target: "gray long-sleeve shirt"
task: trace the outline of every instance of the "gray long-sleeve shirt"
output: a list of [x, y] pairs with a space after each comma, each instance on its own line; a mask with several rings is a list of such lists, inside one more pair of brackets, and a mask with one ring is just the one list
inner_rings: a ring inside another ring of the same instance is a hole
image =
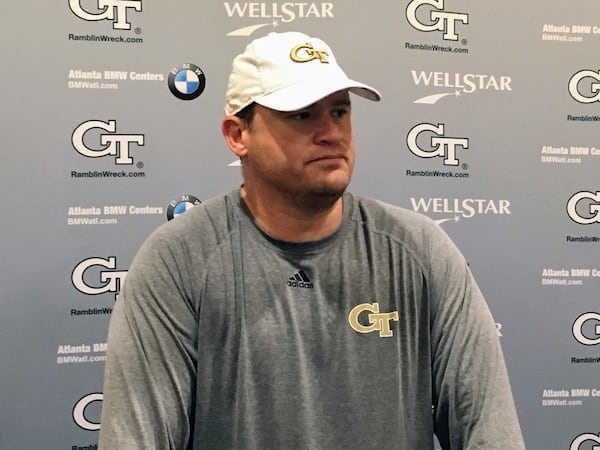
[[524, 447], [495, 324], [464, 259], [445, 233], [431, 220], [410, 211], [345, 193], [343, 223], [332, 235], [311, 243], [288, 243], [272, 238], [257, 227], [237, 190], [201, 204], [155, 231], [141, 248], [132, 264], [112, 317], [109, 332], [100, 438], [100, 449], [402, 449], [409, 450], [432, 449], [434, 431], [445, 449], [519, 450]]

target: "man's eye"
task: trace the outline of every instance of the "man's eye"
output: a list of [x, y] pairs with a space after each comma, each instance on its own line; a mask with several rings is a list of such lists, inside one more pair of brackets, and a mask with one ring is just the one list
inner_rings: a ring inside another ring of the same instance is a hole
[[291, 115], [291, 118], [297, 120], [305, 120], [309, 118], [310, 116], [310, 112], [306, 111], [298, 111], [300, 112], [296, 112]]
[[348, 113], [348, 109], [346, 108], [340, 108], [333, 111], [333, 115], [336, 117], [342, 117]]

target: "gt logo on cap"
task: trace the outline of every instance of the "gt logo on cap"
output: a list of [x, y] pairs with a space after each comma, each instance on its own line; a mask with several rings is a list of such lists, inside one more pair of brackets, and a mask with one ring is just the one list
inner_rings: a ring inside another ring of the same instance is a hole
[[[306, 43], [295, 46], [290, 53], [290, 58], [295, 62], [303, 63], [311, 61], [317, 59], [324, 64], [328, 64], [329, 62], [326, 57], [329, 54], [324, 50], [317, 50], [313, 48], [312, 44]], [[304, 51], [305, 56], [300, 54], [301, 50], [305, 50]]]

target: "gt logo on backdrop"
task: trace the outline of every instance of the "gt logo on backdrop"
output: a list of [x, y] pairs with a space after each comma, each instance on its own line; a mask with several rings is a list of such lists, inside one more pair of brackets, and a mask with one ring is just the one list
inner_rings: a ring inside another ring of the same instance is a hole
[[573, 99], [581, 103], [589, 103], [600, 102], [600, 71], [586, 70], [581, 70], [574, 74], [569, 81], [568, 88], [569, 92]]
[[[73, 286], [79, 291], [88, 295], [96, 295], [110, 292], [115, 294], [115, 301], [127, 274], [127, 270], [116, 270], [116, 257], [111, 256], [107, 258], [95, 257], [88, 258], [77, 264], [72, 273], [71, 278]], [[90, 268], [94, 268], [100, 285], [90, 285], [85, 279], [86, 273]]]
[[[569, 198], [567, 205], [567, 214], [575, 223], [586, 225], [596, 223], [600, 223], [600, 191], [593, 192], [585, 191], [579, 191]], [[581, 211], [583, 208], [584, 212]]]
[[[120, 165], [129, 165], [133, 164], [133, 159], [130, 155], [130, 144], [134, 143], [139, 146], [143, 146], [145, 142], [145, 136], [142, 134], [116, 134], [116, 120], [109, 120], [106, 122], [99, 120], [90, 120], [80, 124], [73, 132], [71, 141], [75, 150], [82, 155], [91, 158], [97, 158], [107, 156], [115, 156], [115, 164]], [[108, 132], [110, 134], [101, 133], [99, 137], [100, 144], [105, 147], [97, 149], [88, 147], [84, 141], [87, 131], [98, 129]]]
[[[444, 10], [444, 0], [412, 0], [408, 5], [406, 11], [406, 16], [409, 23], [412, 27], [420, 31], [427, 32], [438, 31], [443, 32], [443, 40], [458, 41], [459, 37], [456, 31], [456, 23], [459, 22], [464, 24], [468, 24], [468, 14], [463, 13], [449, 12]], [[435, 7], [430, 12], [429, 17], [430, 23], [423, 23], [417, 15], [417, 11], [422, 5], [427, 5]]]
[[[413, 154], [421, 158], [444, 157], [444, 165], [451, 166], [457, 166], [460, 160], [456, 157], [457, 147], [461, 147], [464, 149], [469, 149], [469, 140], [466, 138], [444, 137], [445, 127], [444, 123], [435, 125], [427, 123], [423, 123], [415, 126], [410, 130], [407, 136], [407, 143], [410, 150]], [[422, 149], [417, 142], [419, 135], [424, 132], [432, 132], [437, 136], [432, 136], [430, 140], [431, 150]]]
[[[569, 450], [582, 450], [585, 448], [591, 448], [589, 447], [584, 447], [581, 445], [588, 441], [600, 444], [600, 434], [587, 433], [583, 433], [575, 438], [570, 445]], [[595, 450], [600, 449], [600, 446], [593, 445], [590, 450]]]
[[92, 431], [96, 431], [100, 429], [100, 423], [89, 420], [86, 416], [86, 408], [92, 403], [97, 402], [101, 402], [103, 399], [103, 393], [91, 393], [78, 400], [74, 407], [72, 413], [73, 420], [79, 427], [85, 430]]
[[128, 22], [127, 15], [128, 9], [133, 8], [135, 11], [142, 12], [142, 0], [96, 0], [99, 13], [91, 13], [85, 10], [81, 5], [81, 0], [69, 0], [69, 6], [72, 12], [78, 17], [87, 21], [92, 21], [109, 20], [113, 21], [113, 29], [120, 30], [130, 30], [132, 25]]
[[[572, 332], [575, 339], [582, 344], [588, 346], [596, 345], [600, 344], [600, 314], [593, 312], [588, 312], [581, 315], [577, 318], [573, 324], [572, 328]], [[594, 320], [593, 331], [594, 337], [592, 338], [586, 336], [583, 331], [585, 324]]]

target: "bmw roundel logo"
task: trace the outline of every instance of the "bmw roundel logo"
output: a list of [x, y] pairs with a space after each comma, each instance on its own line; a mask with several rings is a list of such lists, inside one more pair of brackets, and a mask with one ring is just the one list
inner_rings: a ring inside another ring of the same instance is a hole
[[168, 78], [168, 86], [172, 94], [178, 98], [184, 100], [191, 100], [200, 96], [204, 90], [206, 85], [206, 78], [201, 68], [194, 64], [189, 63], [185, 63], [178, 67], [171, 69]]
[[178, 216], [184, 213], [195, 206], [201, 203], [199, 199], [194, 196], [190, 195], [181, 195], [178, 199], [171, 201], [167, 209], [167, 218], [169, 221]]

